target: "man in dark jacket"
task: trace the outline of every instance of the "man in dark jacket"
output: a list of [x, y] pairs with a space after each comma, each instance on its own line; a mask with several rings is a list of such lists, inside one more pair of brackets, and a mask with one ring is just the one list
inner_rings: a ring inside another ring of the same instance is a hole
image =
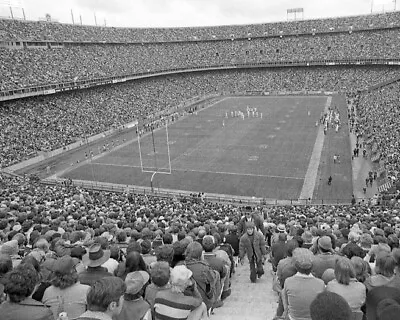
[[106, 277], [93, 283], [87, 295], [87, 304], [88, 310], [76, 319], [83, 320], [97, 320], [112, 319], [121, 313], [124, 301], [124, 294], [126, 290], [126, 285], [122, 279], [114, 276]]
[[239, 221], [238, 226], [238, 232], [239, 236], [241, 236], [246, 233], [246, 223], [251, 222], [253, 222], [258, 232], [259, 230], [264, 236], [265, 234], [264, 226], [263, 224], [263, 220], [261, 216], [255, 212], [252, 211], [252, 207], [248, 206], [245, 209], [245, 216]]
[[49, 308], [48, 308], [40, 302], [34, 300], [30, 297], [39, 281], [39, 275], [32, 265], [28, 263], [25, 263], [18, 266], [7, 274], [5, 278], [4, 291], [7, 295], [7, 301], [3, 302], [0, 307], [1, 320], [54, 320], [53, 314]]
[[86, 270], [79, 274], [79, 280], [81, 284], [85, 284], [91, 286], [95, 282], [105, 277], [113, 276], [107, 270], [107, 269], [101, 266], [104, 263], [110, 258], [110, 250], [105, 250], [103, 251], [100, 244], [96, 243], [89, 248], [88, 253], [84, 255], [82, 260], [84, 265], [88, 268]]
[[250, 264], [250, 279], [252, 283], [256, 282], [256, 276], [260, 277], [264, 274], [263, 265], [264, 260], [265, 262], [266, 250], [266, 246], [264, 236], [261, 232], [255, 230], [254, 222], [247, 222], [246, 225], [246, 231], [244, 235], [240, 238], [239, 249], [239, 259], [243, 262], [244, 255], [247, 254], [248, 259]]

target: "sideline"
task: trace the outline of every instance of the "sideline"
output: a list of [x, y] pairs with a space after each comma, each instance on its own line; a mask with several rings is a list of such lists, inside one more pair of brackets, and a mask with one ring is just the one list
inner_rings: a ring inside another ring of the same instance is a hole
[[[318, 131], [316, 139], [312, 153], [307, 171], [305, 175], [304, 182], [303, 186], [300, 193], [299, 199], [312, 199], [313, 197], [317, 176], [318, 170], [320, 163], [321, 155], [325, 137], [324, 132], [323, 126], [319, 125]], [[332, 100], [332, 96], [329, 96], [327, 99], [324, 110], [324, 113], [327, 113], [329, 107], [330, 107]]]

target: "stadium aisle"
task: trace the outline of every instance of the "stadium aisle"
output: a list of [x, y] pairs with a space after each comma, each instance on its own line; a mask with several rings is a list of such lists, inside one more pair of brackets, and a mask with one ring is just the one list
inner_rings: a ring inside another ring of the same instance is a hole
[[[365, 179], [368, 175], [368, 171], [373, 171], [373, 167], [369, 158], [363, 158], [361, 154], [361, 156], [357, 157], [352, 160], [353, 182], [353, 193], [358, 201], [361, 201], [363, 199], [372, 197], [378, 192], [375, 180], [372, 187], [368, 187], [366, 193], [363, 192], [363, 187], [365, 187]], [[356, 141], [356, 136], [352, 133], [350, 133], [351, 150], [355, 149]]]
[[271, 263], [266, 262], [264, 267], [265, 273], [262, 278], [258, 279], [256, 283], [251, 283], [249, 278], [250, 272], [249, 266], [247, 260], [246, 260], [245, 264], [238, 266], [232, 280], [232, 294], [224, 301], [224, 305], [220, 308], [214, 310], [214, 314], [209, 318], [212, 320], [272, 320], [275, 315], [277, 307], [277, 295], [272, 289]]

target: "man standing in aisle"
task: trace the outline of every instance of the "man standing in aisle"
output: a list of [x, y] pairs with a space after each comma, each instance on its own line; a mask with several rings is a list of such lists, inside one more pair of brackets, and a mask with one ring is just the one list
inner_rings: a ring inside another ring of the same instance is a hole
[[247, 254], [250, 266], [250, 278], [251, 282], [255, 283], [257, 277], [260, 278], [264, 274], [263, 265], [266, 255], [266, 244], [264, 239], [264, 235], [260, 232], [255, 230], [255, 223], [251, 221], [246, 223], [246, 231], [240, 239], [239, 246], [239, 258], [243, 265], [243, 259], [245, 254]]

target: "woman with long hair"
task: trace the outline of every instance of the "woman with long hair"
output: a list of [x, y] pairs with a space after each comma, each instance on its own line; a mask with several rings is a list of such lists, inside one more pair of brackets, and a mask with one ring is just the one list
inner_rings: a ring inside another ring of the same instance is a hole
[[375, 274], [366, 279], [364, 283], [369, 291], [370, 290], [376, 287], [385, 285], [393, 279], [394, 275], [394, 271], [396, 266], [396, 262], [392, 254], [384, 251], [378, 253], [376, 257], [375, 270]]
[[125, 263], [125, 268], [120, 268], [115, 271], [115, 275], [120, 278], [124, 280], [125, 280], [127, 274], [131, 272], [140, 271], [148, 271], [147, 268], [146, 264], [142, 257], [140, 253], [136, 251], [132, 251], [127, 255]]
[[77, 273], [75, 267], [79, 261], [76, 260], [67, 255], [56, 260], [53, 267], [53, 274], [50, 281], [51, 286], [46, 289], [43, 296], [42, 301], [45, 305], [49, 306], [56, 320], [61, 312], [66, 312], [69, 320], [75, 319], [85, 312], [87, 307], [86, 298], [90, 286], [81, 284]]
[[364, 284], [356, 280], [356, 273], [352, 263], [347, 257], [341, 257], [337, 259], [334, 270], [335, 279], [331, 281], [327, 284], [326, 290], [332, 292], [336, 293], [344, 298], [348, 303], [353, 312], [357, 311], [361, 311], [361, 306], [365, 303], [366, 297], [366, 288]]

